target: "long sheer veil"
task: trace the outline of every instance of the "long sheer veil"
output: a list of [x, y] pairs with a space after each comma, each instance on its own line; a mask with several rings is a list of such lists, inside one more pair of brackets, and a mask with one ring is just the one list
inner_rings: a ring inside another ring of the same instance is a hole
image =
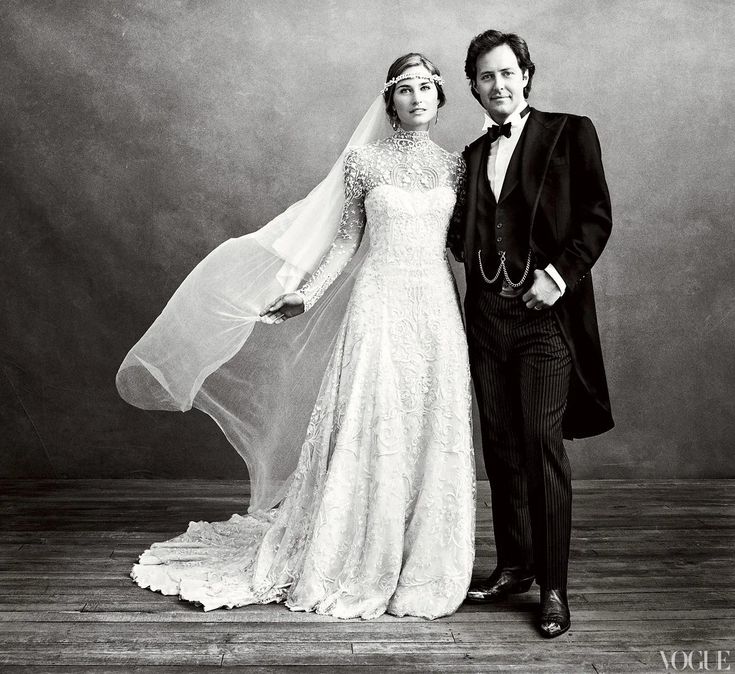
[[295, 468], [311, 412], [362, 256], [359, 252], [348, 268], [308, 313], [278, 325], [266, 325], [258, 317], [263, 307], [282, 293], [294, 291], [316, 268], [337, 234], [344, 202], [343, 163], [347, 148], [372, 142], [391, 134], [382, 96], [376, 97], [326, 178], [302, 199], [254, 233], [225, 241], [202, 260], [182, 283], [153, 324], [125, 357], [115, 379], [121, 398], [142, 409], [185, 411], [193, 406], [211, 415], [246, 463], [251, 481], [250, 511], [269, 508], [281, 501], [287, 481]]

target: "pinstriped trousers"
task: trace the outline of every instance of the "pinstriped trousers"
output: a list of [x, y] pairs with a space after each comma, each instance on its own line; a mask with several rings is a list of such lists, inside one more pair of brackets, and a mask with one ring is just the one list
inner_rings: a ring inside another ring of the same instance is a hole
[[572, 367], [571, 357], [554, 314], [554, 308], [537, 311], [528, 309], [520, 297], [506, 299], [473, 278], [465, 302], [470, 363], [480, 414], [484, 460], [491, 487], [493, 520], [498, 566], [502, 568], [520, 566], [535, 568], [537, 582], [541, 587], [566, 589], [571, 526], [571, 472], [562, 437], [562, 419], [565, 411]]

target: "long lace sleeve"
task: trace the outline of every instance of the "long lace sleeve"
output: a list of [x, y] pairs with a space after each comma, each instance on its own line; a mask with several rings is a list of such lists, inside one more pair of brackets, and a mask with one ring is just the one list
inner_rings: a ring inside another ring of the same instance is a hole
[[365, 222], [364, 195], [364, 177], [359, 169], [357, 150], [350, 150], [345, 156], [344, 173], [345, 201], [340, 225], [335, 240], [308, 281], [297, 292], [303, 297], [305, 312], [310, 309], [345, 268], [358, 248], [364, 232]]
[[456, 260], [460, 262], [464, 261], [464, 231], [466, 200], [466, 164], [461, 155], [457, 159], [455, 191], [457, 196], [454, 211], [450, 221], [450, 224], [447, 235], [447, 246], [453, 254]]

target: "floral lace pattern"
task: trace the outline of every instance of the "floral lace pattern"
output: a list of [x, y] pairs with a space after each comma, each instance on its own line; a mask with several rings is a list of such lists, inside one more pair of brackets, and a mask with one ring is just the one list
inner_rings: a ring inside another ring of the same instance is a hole
[[339, 236], [302, 292], [311, 307], [346, 265], [367, 228], [370, 247], [360, 269], [311, 418], [297, 468], [280, 508], [218, 523], [191, 523], [187, 532], [165, 543], [157, 543], [144, 553], [131, 574], [139, 585], [201, 603], [207, 609], [283, 600], [291, 610], [314, 611], [342, 618], [374, 618], [385, 612], [434, 618], [454, 612], [465, 598], [474, 559], [474, 459], [472, 447], [470, 381], [464, 333], [453, 281], [445, 255], [447, 229], [464, 169], [461, 159], [432, 144], [426, 133], [399, 132], [389, 139], [350, 151], [345, 162], [346, 203]]
[[448, 153], [429, 139], [428, 132], [399, 130], [392, 137], [370, 145], [352, 149], [345, 157], [344, 179], [345, 185], [345, 203], [338, 235], [324, 259], [311, 277], [299, 290], [304, 300], [306, 310], [310, 309], [343, 270], [359, 246], [365, 228], [365, 195], [381, 185], [392, 185], [408, 191], [425, 192], [443, 186], [456, 193], [464, 183], [465, 167], [463, 159], [458, 155]]

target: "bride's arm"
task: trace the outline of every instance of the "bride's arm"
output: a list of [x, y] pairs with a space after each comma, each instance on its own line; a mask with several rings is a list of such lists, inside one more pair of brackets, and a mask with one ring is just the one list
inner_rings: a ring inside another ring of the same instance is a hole
[[264, 309], [261, 315], [264, 321], [277, 323], [307, 311], [312, 307], [344, 269], [358, 248], [364, 232], [365, 224], [364, 193], [364, 179], [359, 167], [359, 158], [356, 150], [350, 150], [345, 156], [344, 171], [345, 201], [338, 231], [333, 243], [308, 281], [295, 292], [280, 296]]
[[457, 195], [453, 214], [451, 218], [447, 235], [447, 246], [451, 251], [457, 261], [464, 262], [464, 234], [465, 224], [464, 219], [466, 203], [466, 164], [461, 154], [457, 159], [455, 170], [455, 191]]

